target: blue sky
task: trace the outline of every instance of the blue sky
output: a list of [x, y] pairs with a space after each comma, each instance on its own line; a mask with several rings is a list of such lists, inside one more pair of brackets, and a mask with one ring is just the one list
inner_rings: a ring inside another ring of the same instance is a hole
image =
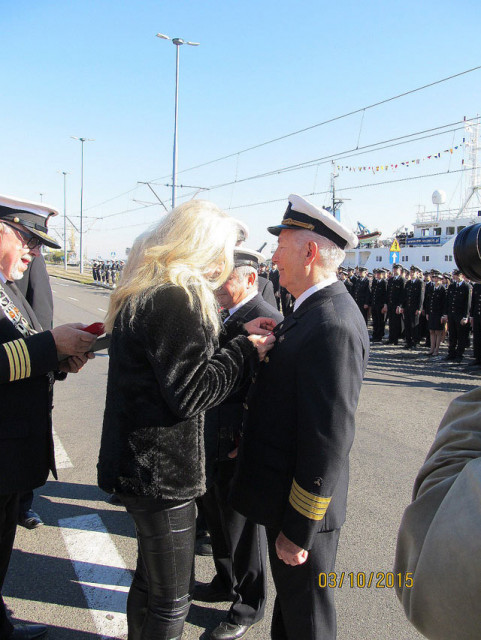
[[[84, 209], [85, 243], [89, 257], [121, 255], [137, 235], [162, 215], [162, 207], [139, 205], [156, 201], [142, 181], [155, 180], [157, 194], [169, 206], [172, 159], [175, 46], [154, 36], [158, 32], [200, 42], [200, 46], [180, 48], [179, 171], [186, 169], [330, 119], [480, 65], [481, 57], [475, 31], [481, 14], [480, 2], [436, 0], [339, 2], [266, 0], [68, 0], [0, 0], [0, 68], [3, 92], [0, 108], [0, 193], [46, 201], [63, 211], [63, 180], [58, 171], [67, 171], [67, 210], [78, 226], [80, 195], [80, 143], [69, 136], [96, 139], [85, 144]], [[178, 183], [206, 188], [326, 156], [336, 157], [343, 151], [474, 117], [480, 110], [481, 69], [477, 71], [338, 121], [195, 170], [179, 174]], [[336, 187], [344, 198], [343, 219], [351, 227], [359, 220], [388, 234], [413, 220], [419, 204], [430, 210], [432, 191], [444, 188], [451, 206], [458, 207], [466, 187], [459, 172], [464, 149], [393, 172], [340, 172]], [[271, 247], [273, 239], [264, 228], [280, 220], [289, 192], [307, 194], [317, 205], [327, 202], [331, 168], [326, 162], [309, 168], [204, 191], [204, 195], [246, 222], [251, 230], [251, 244], [255, 249], [265, 241]], [[385, 165], [433, 155], [462, 141], [463, 134], [458, 125], [442, 135], [337, 162], [347, 166]], [[382, 185], [386, 180], [416, 177], [450, 170], [452, 174]], [[191, 196], [195, 189], [178, 189], [178, 201]], [[63, 223], [59, 218], [53, 225], [61, 230]]]

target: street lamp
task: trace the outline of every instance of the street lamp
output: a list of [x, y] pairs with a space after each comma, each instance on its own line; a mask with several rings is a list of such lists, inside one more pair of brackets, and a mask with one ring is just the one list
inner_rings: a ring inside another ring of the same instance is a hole
[[83, 274], [83, 178], [84, 156], [84, 143], [87, 141], [94, 141], [94, 139], [89, 139], [81, 137], [77, 137], [71, 136], [72, 139], [79, 140], [81, 143], [81, 183], [80, 206], [80, 273]]
[[157, 33], [156, 37], [167, 40], [171, 40], [176, 47], [176, 75], [175, 98], [175, 109], [174, 132], [173, 157], [172, 184], [172, 208], [175, 208], [175, 194], [176, 184], [177, 162], [177, 144], [178, 122], [178, 95], [179, 73], [179, 49], [181, 45], [186, 44], [192, 46], [197, 46], [201, 43], [196, 42], [186, 41], [180, 38], [171, 38], [165, 34]]
[[64, 270], [67, 271], [67, 240], [66, 221], [67, 217], [66, 212], [66, 176], [70, 173], [65, 171], [57, 171], [57, 173], [63, 174], [63, 180], [64, 202]]

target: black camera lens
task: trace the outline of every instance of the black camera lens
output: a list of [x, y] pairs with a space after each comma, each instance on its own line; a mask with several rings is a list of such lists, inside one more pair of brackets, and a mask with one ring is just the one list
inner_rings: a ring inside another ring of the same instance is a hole
[[481, 224], [479, 223], [465, 227], [457, 236], [454, 243], [453, 252], [456, 263], [461, 272], [469, 279], [475, 282], [481, 283]]

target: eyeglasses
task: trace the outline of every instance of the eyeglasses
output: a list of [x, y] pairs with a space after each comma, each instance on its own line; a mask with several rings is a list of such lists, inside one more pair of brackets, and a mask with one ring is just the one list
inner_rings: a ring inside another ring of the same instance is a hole
[[39, 238], [10, 224], [6, 221], [2, 221], [3, 223], [19, 233], [25, 238], [24, 244], [28, 249], [33, 250], [43, 244], [43, 241]]

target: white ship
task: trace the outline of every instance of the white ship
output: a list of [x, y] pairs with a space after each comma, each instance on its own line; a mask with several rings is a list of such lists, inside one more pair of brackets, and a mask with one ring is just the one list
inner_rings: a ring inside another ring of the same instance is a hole
[[[413, 230], [406, 228], [399, 229], [392, 237], [384, 240], [379, 237], [370, 242], [363, 242], [355, 249], [347, 250], [343, 266], [348, 267], [364, 266], [370, 271], [382, 267], [390, 269], [394, 261], [408, 268], [414, 264], [425, 271], [436, 269], [442, 272], [451, 271], [456, 267], [453, 255], [453, 248], [456, 235], [467, 226], [476, 223], [481, 223], [481, 209], [480, 192], [481, 188], [480, 169], [477, 162], [479, 118], [467, 124], [466, 130], [470, 133], [469, 151], [470, 155], [464, 169], [471, 172], [471, 185], [459, 210], [440, 211], [440, 206], [447, 200], [443, 191], [435, 191], [432, 197], [433, 203], [438, 207], [435, 213], [419, 212], [412, 226]], [[398, 246], [392, 245], [396, 239]]]

